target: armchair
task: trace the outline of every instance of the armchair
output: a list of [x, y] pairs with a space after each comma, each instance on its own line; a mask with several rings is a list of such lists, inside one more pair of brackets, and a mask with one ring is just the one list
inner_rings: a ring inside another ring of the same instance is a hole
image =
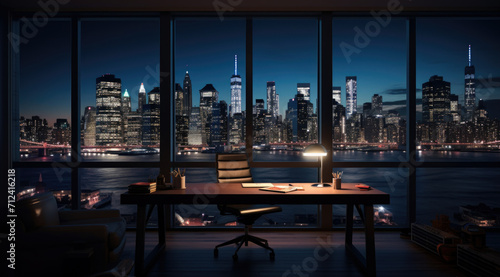
[[[262, 215], [270, 213], [281, 212], [282, 208], [278, 206], [268, 206], [264, 207], [252, 205], [230, 204], [225, 205], [218, 205], [221, 215], [233, 215], [237, 216], [237, 222], [241, 223], [245, 225], [244, 234], [236, 238], [220, 244], [215, 247], [213, 256], [218, 257], [218, 248], [224, 246], [232, 244], [237, 244], [237, 248], [233, 256], [233, 261], [238, 259], [237, 251], [238, 252], [242, 245], [248, 246], [248, 242], [251, 242], [266, 249], [271, 251], [270, 256], [271, 260], [274, 260], [275, 256], [274, 250], [269, 247], [267, 240], [253, 236], [248, 233], [250, 226]], [[217, 176], [217, 181], [220, 183], [240, 183], [253, 182], [249, 165], [245, 154], [217, 154], [216, 158]]]
[[21, 199], [15, 203], [19, 221], [17, 231], [16, 245], [18, 250], [21, 275], [32, 274], [39, 276], [82, 276], [110, 269], [118, 262], [125, 245], [125, 223], [118, 210], [90, 210], [58, 211], [56, 200], [52, 193], [48, 192]]

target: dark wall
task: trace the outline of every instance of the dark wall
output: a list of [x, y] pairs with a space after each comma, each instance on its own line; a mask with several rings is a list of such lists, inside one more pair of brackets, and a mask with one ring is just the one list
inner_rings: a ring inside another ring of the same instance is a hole
[[[8, 75], [8, 41], [7, 37], [8, 33], [8, 21], [9, 13], [7, 8], [0, 6], [0, 106], [0, 173], [0, 233], [6, 234], [10, 231], [7, 224], [7, 171], [9, 167], [8, 149], [8, 138], [9, 134], [8, 129]], [[7, 262], [4, 257], [0, 263], [1, 268], [0, 273], [1, 276], [13, 276], [13, 271], [7, 269]], [[0, 249], [3, 258], [7, 250], [7, 245], [6, 241], [2, 236], [1, 240]]]
[[0, 196], [0, 213], [1, 217], [0, 219], [1, 225], [0, 232], [5, 233], [6, 228], [5, 223], [7, 207], [6, 201], [7, 199], [7, 170], [9, 166], [8, 161], [8, 138], [9, 134], [7, 126], [8, 126], [8, 79], [8, 58], [7, 52], [8, 42], [7, 38], [8, 28], [8, 14], [7, 9], [0, 7], [0, 106], [0, 159], [1, 167]]

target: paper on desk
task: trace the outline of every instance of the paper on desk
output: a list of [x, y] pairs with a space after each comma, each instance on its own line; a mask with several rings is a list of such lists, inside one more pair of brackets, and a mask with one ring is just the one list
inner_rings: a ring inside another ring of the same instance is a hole
[[262, 188], [273, 187], [273, 184], [271, 183], [242, 183], [242, 187], [245, 188]]

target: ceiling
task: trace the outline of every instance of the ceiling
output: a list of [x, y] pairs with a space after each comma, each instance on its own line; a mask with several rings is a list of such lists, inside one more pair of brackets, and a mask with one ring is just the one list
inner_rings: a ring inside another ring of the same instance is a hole
[[37, 3], [59, 3], [59, 11], [199, 11], [210, 12], [219, 11], [232, 12], [265, 11], [276, 12], [280, 11], [287, 12], [293, 11], [297, 12], [302, 11], [367, 11], [388, 9], [388, 5], [402, 6], [404, 11], [500, 11], [500, 1], [496, 0], [414, 0], [309, 0], [188, 0], [181, 1], [165, 0], [45, 0], [38, 1], [29, 0], [2, 0], [0, 5], [18, 11], [38, 11], [44, 9]]

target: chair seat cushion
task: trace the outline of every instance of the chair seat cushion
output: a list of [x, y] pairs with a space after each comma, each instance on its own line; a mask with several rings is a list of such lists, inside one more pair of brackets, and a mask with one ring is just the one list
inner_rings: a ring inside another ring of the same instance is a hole
[[92, 224], [90, 225], [101, 224], [106, 225], [108, 232], [109, 232], [108, 237], [108, 246], [110, 250], [117, 248], [121, 244], [124, 237], [125, 236], [126, 226], [125, 220], [121, 217], [117, 217], [113, 218], [100, 218], [84, 220], [69, 221], [64, 225], [79, 225]]

